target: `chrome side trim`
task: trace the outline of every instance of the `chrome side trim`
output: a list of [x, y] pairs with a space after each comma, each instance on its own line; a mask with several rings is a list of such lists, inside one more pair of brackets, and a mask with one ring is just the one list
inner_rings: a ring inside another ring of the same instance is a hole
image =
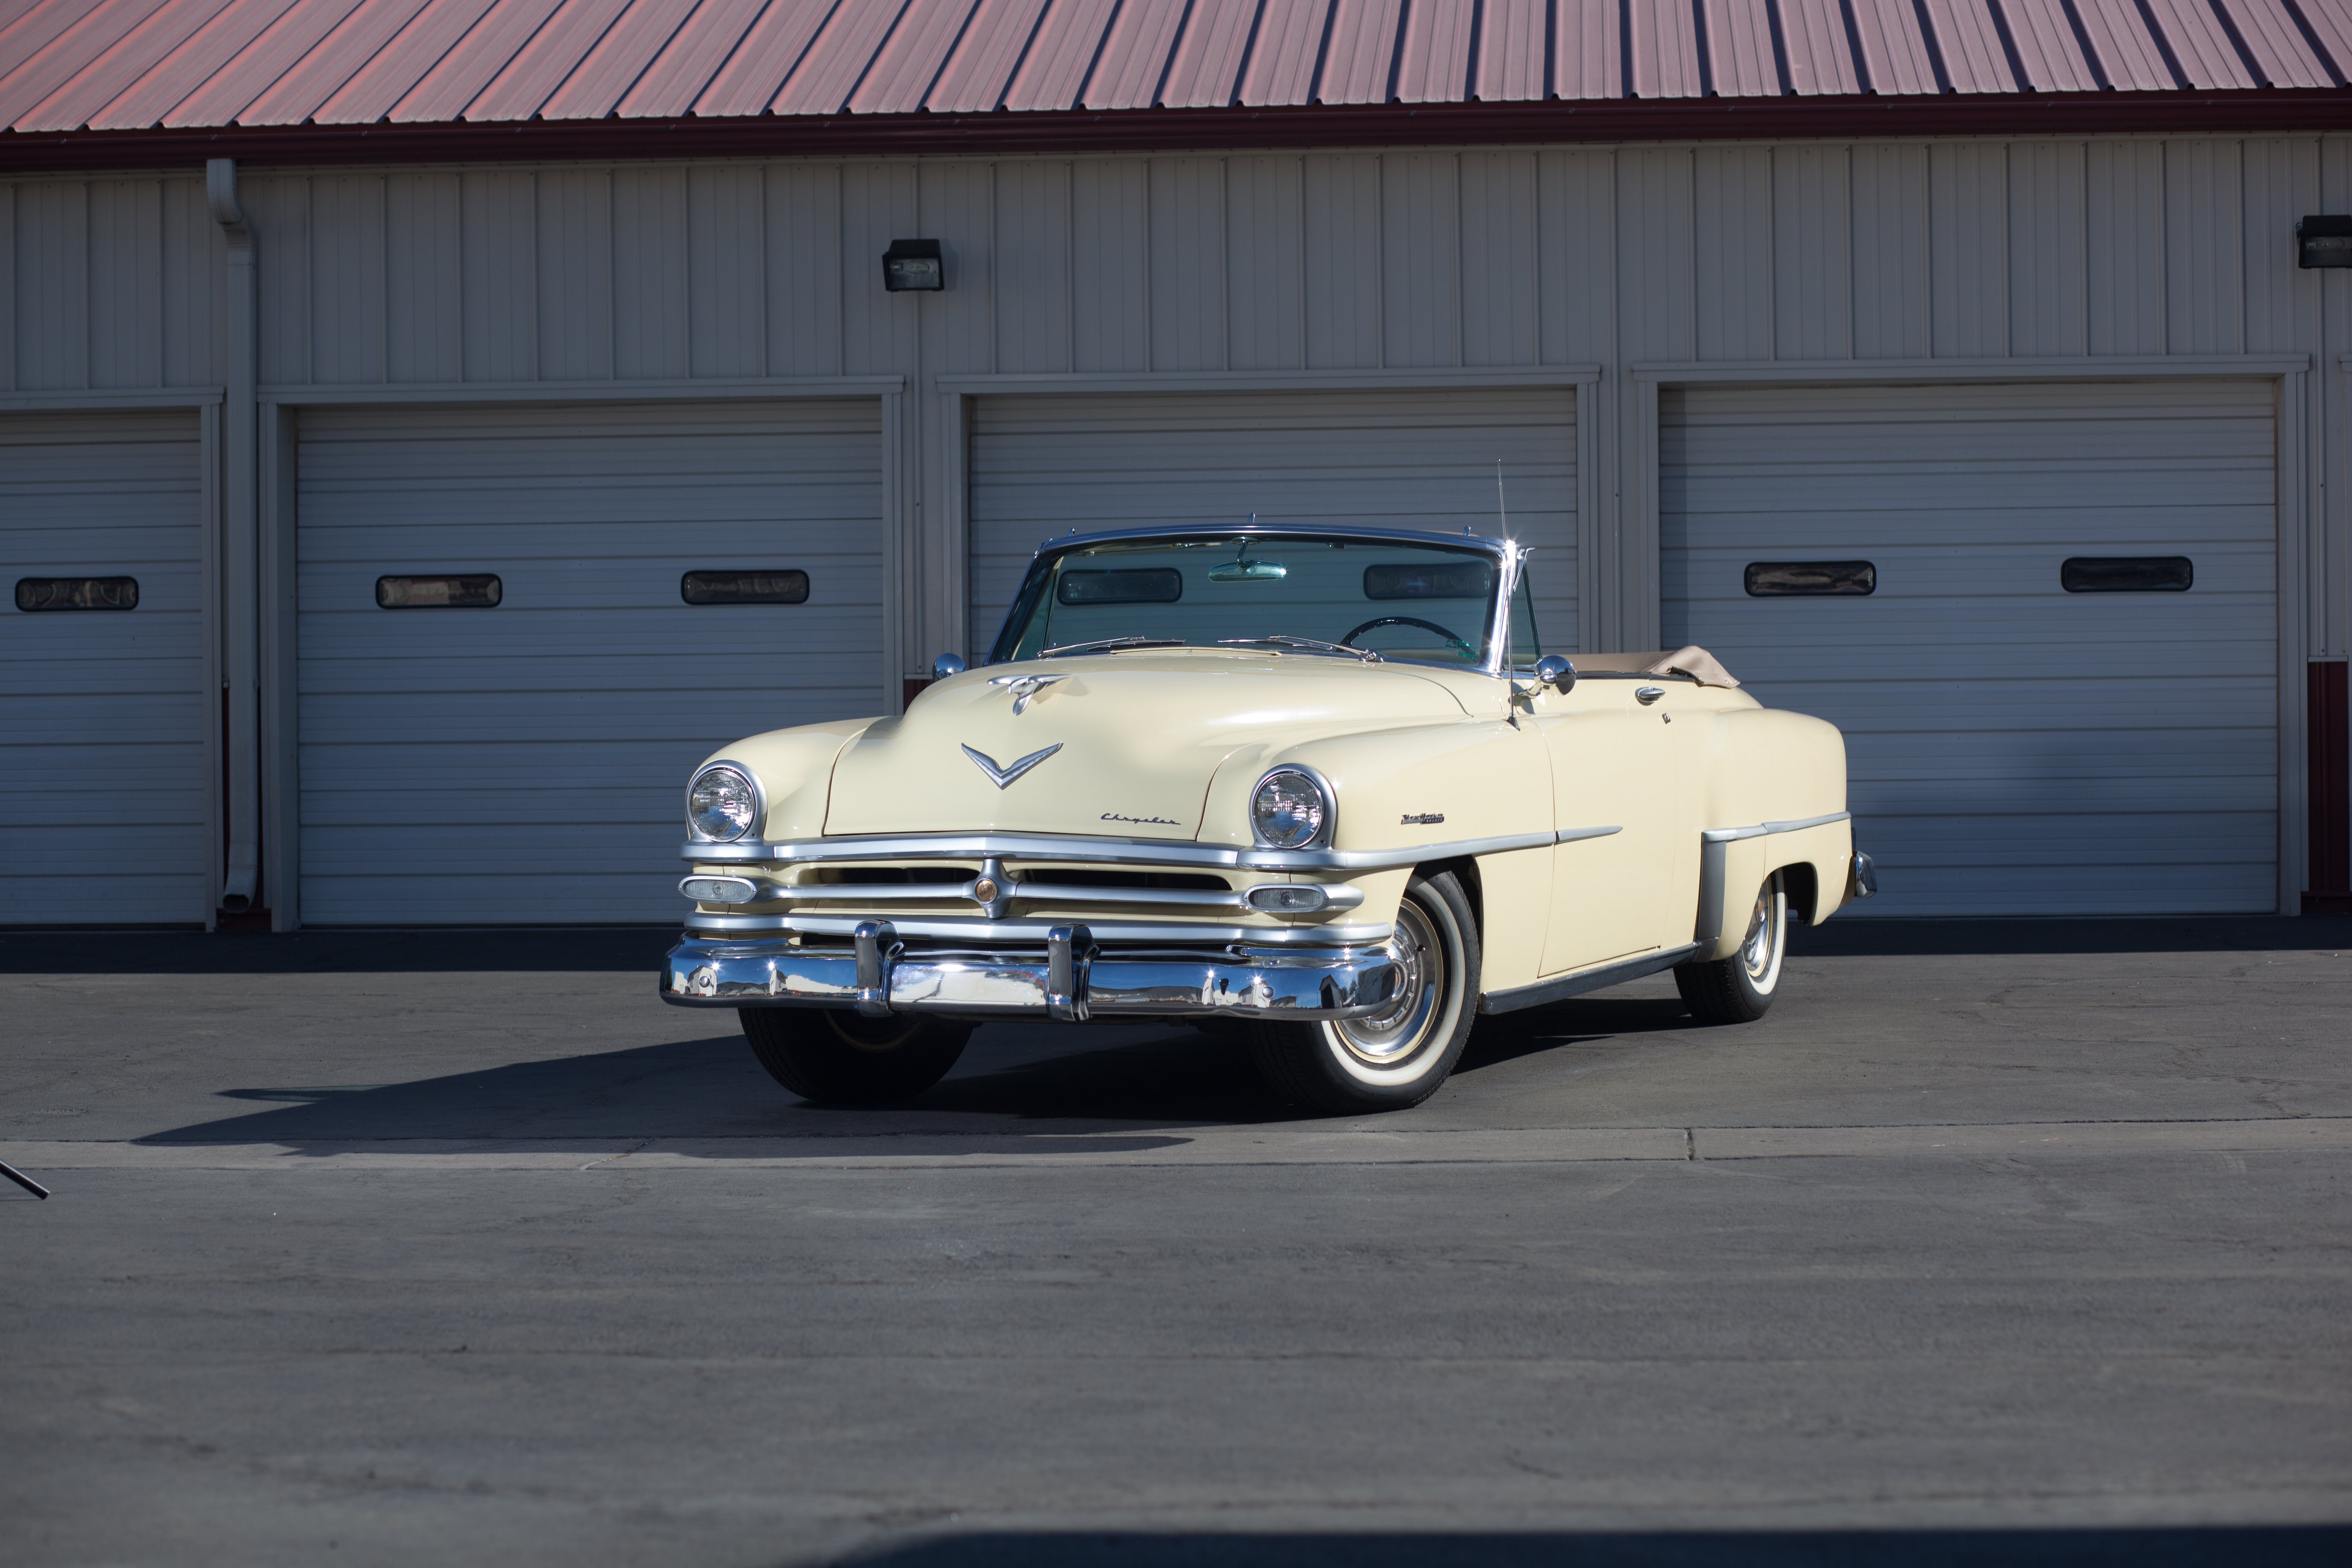
[[[900, 938], [963, 941], [983, 950], [1007, 944], [1043, 943], [1060, 921], [1025, 920], [989, 921], [980, 917], [912, 916], [880, 923], [852, 917], [803, 915], [718, 915], [697, 912], [687, 918], [688, 931], [719, 933], [789, 933], [852, 937], [861, 924], [890, 924]], [[1243, 944], [1268, 946], [1379, 944], [1390, 940], [1393, 925], [1236, 926], [1165, 922], [1088, 921], [1097, 942], [1218, 945]]]
[[1484, 994], [1479, 1000], [1478, 1013], [1487, 1015], [1507, 1012], [1547, 1004], [1635, 979], [1674, 966], [1701, 950], [1701, 944], [1695, 942], [1677, 948], [1649, 952], [1504, 992]]
[[1735, 828], [1703, 830], [1702, 849], [1695, 940], [1700, 947], [1712, 948], [1720, 938], [1727, 844], [1743, 839], [1851, 821], [1851, 812], [1837, 812], [1809, 818], [1774, 821]]
[[1555, 837], [1555, 841], [1563, 844], [1614, 835], [1622, 831], [1622, 826], [1603, 826], [1560, 830]]
[[683, 845], [680, 858], [701, 864], [793, 864], [847, 860], [977, 859], [991, 857], [1088, 863], [1116, 863], [1272, 871], [1371, 870], [1401, 868], [1433, 859], [1475, 857], [1552, 845], [1570, 837], [1596, 837], [1617, 828], [1513, 834], [1379, 850], [1274, 850], [1171, 841], [1000, 834], [878, 836], [760, 843], [698, 841]]

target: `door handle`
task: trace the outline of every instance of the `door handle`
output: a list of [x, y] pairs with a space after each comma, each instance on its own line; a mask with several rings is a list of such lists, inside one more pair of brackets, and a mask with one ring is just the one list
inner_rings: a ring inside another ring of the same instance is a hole
[[1664, 687], [1647, 686], [1636, 689], [1634, 695], [1638, 702], [1644, 706], [1653, 705], [1666, 694]]

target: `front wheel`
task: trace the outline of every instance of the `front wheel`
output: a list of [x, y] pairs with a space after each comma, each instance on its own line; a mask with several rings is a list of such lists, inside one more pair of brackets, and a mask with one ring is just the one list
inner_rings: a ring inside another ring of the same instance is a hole
[[1781, 973], [1787, 929], [1786, 898], [1780, 872], [1768, 878], [1759, 891], [1739, 950], [1727, 960], [1685, 963], [1673, 970], [1680, 994], [1697, 1021], [1710, 1025], [1750, 1022], [1762, 1017], [1771, 1005]]
[[742, 1007], [738, 1014], [755, 1057], [778, 1083], [804, 1099], [821, 1104], [848, 1106], [886, 1104], [911, 1099], [931, 1087], [956, 1064], [971, 1033], [971, 1024], [902, 1016], [871, 1019], [846, 1011]]
[[1401, 903], [1391, 945], [1403, 976], [1399, 994], [1381, 1012], [1366, 1017], [1311, 1023], [1252, 1022], [1244, 1026], [1253, 1061], [1272, 1089], [1293, 1102], [1327, 1114], [1346, 1115], [1408, 1108], [1428, 1099], [1450, 1074], [1471, 1032], [1479, 992], [1481, 948], [1469, 902], [1453, 873], [1412, 879]]

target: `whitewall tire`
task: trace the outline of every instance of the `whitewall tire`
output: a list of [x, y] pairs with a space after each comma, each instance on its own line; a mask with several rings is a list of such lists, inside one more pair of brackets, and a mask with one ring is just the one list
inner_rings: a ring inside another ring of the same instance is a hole
[[1453, 873], [1413, 878], [1402, 900], [1391, 946], [1404, 974], [1399, 994], [1381, 1013], [1362, 1018], [1313, 1023], [1251, 1023], [1246, 1027], [1253, 1059], [1271, 1088], [1295, 1104], [1328, 1114], [1341, 1115], [1403, 1109], [1427, 1100], [1451, 1073], [1472, 1030], [1479, 992], [1481, 945], [1469, 901]]
[[1705, 1024], [1745, 1023], [1760, 1018], [1769, 1008], [1781, 977], [1788, 926], [1787, 900], [1780, 872], [1767, 878], [1751, 909], [1739, 950], [1725, 960], [1685, 963], [1674, 970], [1679, 992], [1696, 1020]]

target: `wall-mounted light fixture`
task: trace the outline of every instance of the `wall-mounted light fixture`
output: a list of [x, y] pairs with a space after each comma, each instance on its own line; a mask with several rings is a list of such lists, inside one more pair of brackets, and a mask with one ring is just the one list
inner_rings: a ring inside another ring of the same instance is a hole
[[2299, 268], [2306, 269], [2324, 268], [2352, 268], [2352, 216], [2307, 216], [2301, 218], [2296, 226]]
[[941, 244], [934, 239], [901, 239], [892, 241], [883, 258], [884, 281], [887, 291], [940, 290], [945, 287]]

